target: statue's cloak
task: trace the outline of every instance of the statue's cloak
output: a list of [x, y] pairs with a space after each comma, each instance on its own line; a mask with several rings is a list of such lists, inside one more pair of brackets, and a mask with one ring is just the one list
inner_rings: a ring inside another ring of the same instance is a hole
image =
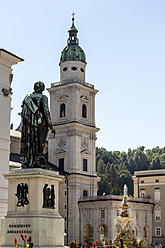
[[44, 148], [47, 135], [48, 129], [52, 124], [51, 122], [50, 115], [48, 107], [48, 98], [40, 93], [35, 92], [25, 97], [22, 104], [22, 111], [21, 115], [22, 119], [22, 127], [21, 148], [20, 159], [22, 163], [26, 166], [31, 167], [36, 167], [37, 163], [37, 162], [45, 164], [45, 160], [43, 154], [43, 150]]

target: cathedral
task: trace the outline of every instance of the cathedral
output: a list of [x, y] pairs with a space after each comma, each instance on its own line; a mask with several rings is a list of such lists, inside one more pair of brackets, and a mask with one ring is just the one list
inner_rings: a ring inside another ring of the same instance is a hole
[[[47, 89], [50, 95], [50, 111], [53, 125], [56, 131], [56, 134], [49, 133], [45, 147], [45, 156], [47, 159], [46, 169], [58, 171], [63, 178], [62, 182], [59, 183], [59, 191], [57, 195], [59, 199], [59, 212], [64, 220], [65, 230], [65, 245], [69, 245], [74, 239], [79, 243], [98, 241], [106, 244], [112, 243], [116, 235], [120, 232], [121, 226], [115, 218], [120, 215], [119, 207], [122, 203], [122, 196], [110, 195], [97, 196], [99, 177], [97, 177], [95, 155], [96, 157], [96, 134], [100, 129], [96, 127], [95, 118], [95, 96], [98, 91], [92, 84], [86, 82], [85, 77], [86, 65], [87, 65], [85, 53], [79, 45], [78, 32], [75, 26], [75, 21], [73, 16], [71, 28], [68, 31], [69, 35], [66, 46], [62, 51], [59, 64], [60, 68], [60, 82], [55, 82]], [[135, 197], [129, 197], [128, 201], [131, 208], [129, 214], [134, 218], [130, 225], [130, 231], [135, 234], [139, 242], [145, 237], [147, 243], [151, 243], [153, 234], [152, 223], [154, 207], [154, 203], [149, 199], [140, 198], [137, 193]], [[19, 155], [20, 151], [21, 125], [15, 130], [10, 130], [10, 159], [9, 166], [10, 170], [19, 168], [21, 167]], [[22, 61], [20, 58], [16, 57], [18, 62]], [[3, 216], [5, 212], [5, 205], [3, 211]]]

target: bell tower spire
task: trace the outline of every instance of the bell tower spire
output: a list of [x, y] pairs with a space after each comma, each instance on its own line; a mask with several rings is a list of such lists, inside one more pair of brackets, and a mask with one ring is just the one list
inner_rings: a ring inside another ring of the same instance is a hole
[[85, 74], [86, 62], [86, 58], [85, 54], [83, 50], [79, 45], [79, 40], [77, 37], [78, 30], [76, 28], [74, 23], [75, 19], [74, 17], [75, 13], [73, 11], [72, 18], [72, 23], [71, 27], [68, 31], [69, 35], [69, 37], [67, 41], [67, 45], [62, 51], [59, 65], [60, 67], [60, 82], [63, 83], [74, 82], [76, 81], [85, 84]]
[[[85, 81], [85, 74], [86, 60], [84, 51], [78, 44], [78, 40], [77, 35], [78, 31], [75, 26], [74, 12], [72, 15], [72, 23], [71, 27], [68, 31], [69, 35], [67, 46], [63, 49], [60, 60], [60, 82], [52, 83], [51, 88], [47, 89], [50, 93], [50, 106], [53, 124], [56, 130], [56, 136], [49, 138], [48, 152], [49, 160], [52, 163], [56, 165], [67, 174], [67, 193], [68, 197], [67, 208], [67, 226], [68, 244], [69, 244], [74, 240], [79, 240], [79, 213], [78, 202], [82, 196], [97, 196], [97, 183], [99, 180], [96, 173], [95, 150], [96, 133], [100, 130], [95, 126], [95, 96], [98, 91], [93, 87], [95, 86]], [[63, 209], [63, 213], [65, 213], [66, 209]], [[65, 206], [61, 203], [62, 208]]]
[[74, 17], [75, 13], [73, 11], [72, 16], [72, 25], [70, 29], [68, 30], [69, 34], [68, 43], [67, 41], [68, 46], [70, 44], [77, 44], [78, 46], [79, 42], [79, 39], [78, 41], [77, 35], [78, 31], [75, 26], [74, 23], [75, 18]]
[[78, 30], [76, 29], [75, 24], [75, 20], [74, 16], [75, 14], [73, 11], [72, 18], [72, 25], [70, 29], [68, 30], [69, 36], [69, 37], [67, 41], [67, 46], [63, 49], [62, 53], [61, 53], [60, 64], [65, 61], [80, 61], [86, 64], [86, 58], [85, 54], [83, 50], [79, 45], [79, 39], [77, 37]]

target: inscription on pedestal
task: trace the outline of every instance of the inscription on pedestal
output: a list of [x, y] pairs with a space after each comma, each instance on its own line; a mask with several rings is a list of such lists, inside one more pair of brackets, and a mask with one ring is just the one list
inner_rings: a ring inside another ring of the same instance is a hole
[[[10, 229], [7, 230], [7, 234], [19, 234], [21, 233], [28, 234], [32, 233], [32, 230], [30, 230], [31, 228], [30, 224], [23, 224], [25, 225], [19, 224], [10, 224], [8, 228]], [[25, 228], [29, 228], [27, 230], [23, 229]]]

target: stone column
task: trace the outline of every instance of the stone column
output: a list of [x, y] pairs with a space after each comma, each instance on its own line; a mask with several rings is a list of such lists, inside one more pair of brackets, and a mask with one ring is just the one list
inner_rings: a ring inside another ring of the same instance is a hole
[[111, 239], [111, 228], [112, 230], [111, 221], [111, 209], [109, 206], [107, 210], [108, 218], [108, 223], [107, 221], [108, 225], [108, 239]]
[[98, 240], [97, 229], [97, 222], [98, 224], [97, 219], [97, 209], [98, 208], [94, 207], [93, 216], [93, 235], [94, 241]]
[[134, 176], [133, 175], [134, 185], [134, 197], [139, 197], [139, 178], [138, 178]]

